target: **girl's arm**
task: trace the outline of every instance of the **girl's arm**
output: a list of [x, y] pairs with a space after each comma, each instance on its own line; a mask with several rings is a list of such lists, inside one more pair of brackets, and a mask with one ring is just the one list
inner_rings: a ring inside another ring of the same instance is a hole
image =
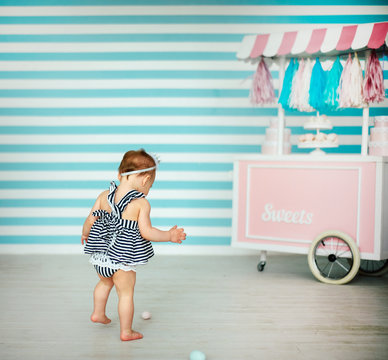
[[104, 191], [104, 192], [100, 194], [96, 200], [96, 201], [89, 214], [84, 223], [82, 232], [81, 241], [82, 245], [87, 242], [91, 228], [95, 221], [98, 217], [93, 216], [92, 213], [96, 210], [101, 209], [101, 200], [102, 196], [106, 195], [109, 191]]
[[182, 243], [182, 240], [185, 240], [186, 236], [183, 228], [177, 228], [176, 225], [167, 231], [163, 231], [156, 228], [152, 226], [150, 218], [150, 212], [151, 208], [149, 203], [145, 198], [137, 200], [141, 203], [139, 214], [138, 221], [140, 232], [143, 238], [150, 241], [161, 242], [167, 242]]

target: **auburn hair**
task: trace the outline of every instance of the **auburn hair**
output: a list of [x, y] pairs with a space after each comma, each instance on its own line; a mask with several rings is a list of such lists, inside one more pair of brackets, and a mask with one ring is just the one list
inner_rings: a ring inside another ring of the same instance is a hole
[[[152, 156], [147, 153], [143, 148], [138, 150], [132, 150], [125, 153], [118, 169], [120, 174], [132, 171], [150, 168], [156, 165], [155, 161]], [[155, 169], [142, 173], [151, 175], [155, 174]]]

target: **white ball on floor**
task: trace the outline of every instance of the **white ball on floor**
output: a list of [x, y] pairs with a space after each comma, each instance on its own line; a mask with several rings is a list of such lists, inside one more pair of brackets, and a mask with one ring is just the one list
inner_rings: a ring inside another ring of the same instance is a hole
[[195, 350], [190, 353], [190, 360], [206, 360], [206, 357], [204, 353], [200, 351], [196, 350]]
[[144, 311], [141, 316], [143, 316], [141, 317], [145, 320], [147, 320], [151, 318], [151, 313], [147, 311]]

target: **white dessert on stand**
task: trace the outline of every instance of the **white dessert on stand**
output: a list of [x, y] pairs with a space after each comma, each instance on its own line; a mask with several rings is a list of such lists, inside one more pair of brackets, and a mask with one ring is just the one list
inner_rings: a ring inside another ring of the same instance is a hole
[[379, 156], [388, 156], [388, 116], [376, 116], [375, 119], [375, 125], [370, 131], [369, 154]]
[[327, 134], [320, 132], [320, 130], [328, 130], [332, 129], [332, 125], [329, 119], [324, 115], [319, 116], [319, 112], [317, 116], [312, 116], [304, 125], [304, 129], [309, 130], [316, 130], [315, 134], [310, 133], [299, 136], [298, 148], [311, 148], [316, 149], [310, 153], [315, 154], [322, 155], [326, 153], [320, 149], [323, 148], [333, 148], [338, 147], [338, 137], [335, 133]]
[[[278, 129], [278, 119], [272, 119], [270, 123], [270, 127], [266, 129], [266, 133], [265, 140], [261, 146], [261, 150], [262, 154], [269, 155], [277, 154]], [[291, 135], [291, 131], [288, 127], [284, 129], [283, 150], [283, 154], [287, 154], [291, 153], [291, 144], [290, 139]]]

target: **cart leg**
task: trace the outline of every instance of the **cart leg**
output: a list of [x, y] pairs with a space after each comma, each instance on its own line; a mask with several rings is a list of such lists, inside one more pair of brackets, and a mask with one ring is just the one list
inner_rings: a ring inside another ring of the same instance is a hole
[[258, 271], [261, 272], [263, 271], [266, 264], [267, 251], [261, 251], [260, 258], [259, 262], [257, 266]]

